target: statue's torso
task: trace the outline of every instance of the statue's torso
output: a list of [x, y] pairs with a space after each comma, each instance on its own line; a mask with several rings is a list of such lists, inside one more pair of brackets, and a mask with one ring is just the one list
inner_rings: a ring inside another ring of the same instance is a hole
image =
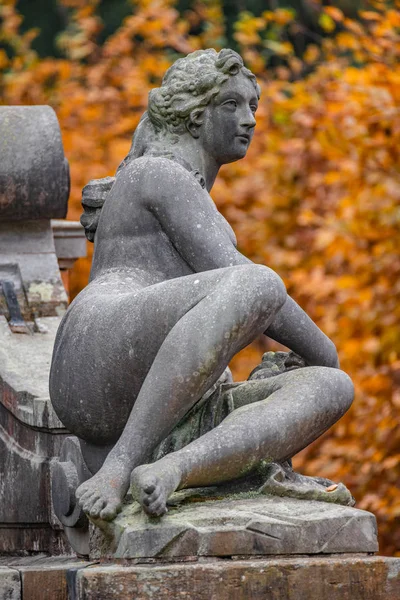
[[[128, 276], [133, 286], [144, 287], [167, 280], [193, 274], [193, 270], [173, 244], [168, 231], [164, 231], [155, 214], [148, 209], [143, 201], [143, 197], [151, 192], [152, 180], [142, 176], [146, 171], [146, 162], [155, 160], [144, 157], [135, 161], [136, 165], [127, 168], [120, 174], [118, 183], [111, 191], [103, 208], [95, 240], [95, 248], [90, 279], [93, 284], [101, 277], [104, 286], [109, 274], [114, 286], [119, 273], [124, 281]], [[228, 233], [234, 243], [236, 243], [234, 232], [226, 220], [217, 210], [210, 196], [199, 186], [199, 192], [205, 201], [211, 205], [221, 229]], [[182, 205], [181, 219], [190, 218], [190, 207]], [[174, 162], [170, 160], [172, 169], [179, 168]], [[173, 195], [175, 190], [169, 190], [168, 194]]]

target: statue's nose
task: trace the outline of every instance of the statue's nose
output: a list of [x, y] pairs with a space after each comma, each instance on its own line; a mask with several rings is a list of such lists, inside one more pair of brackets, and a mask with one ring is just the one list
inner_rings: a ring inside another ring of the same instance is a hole
[[256, 124], [256, 121], [253, 113], [251, 109], [249, 107], [245, 109], [244, 109], [242, 114], [240, 123], [242, 127], [250, 128], [254, 128]]

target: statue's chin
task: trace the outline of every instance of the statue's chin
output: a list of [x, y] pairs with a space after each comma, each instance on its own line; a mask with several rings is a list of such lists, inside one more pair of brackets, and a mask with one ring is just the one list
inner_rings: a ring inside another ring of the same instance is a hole
[[221, 164], [228, 164], [239, 160], [244, 158], [246, 156], [248, 147], [242, 148], [244, 149], [239, 150], [233, 154], [225, 157]]

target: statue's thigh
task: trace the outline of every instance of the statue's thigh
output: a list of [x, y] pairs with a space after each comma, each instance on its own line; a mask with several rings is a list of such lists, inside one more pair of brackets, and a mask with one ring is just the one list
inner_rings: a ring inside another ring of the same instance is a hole
[[[135, 349], [134, 353], [146, 358], [147, 367], [151, 365], [161, 345], [172, 329], [188, 312], [223, 284], [223, 278], [239, 267], [228, 267], [230, 268], [212, 270], [165, 281], [143, 289], [132, 297], [127, 296], [118, 301], [118, 305], [125, 317], [121, 326], [123, 339], [129, 339]], [[204, 306], [204, 311], [212, 310], [212, 305]], [[194, 337], [193, 344], [197, 343]]]
[[[223, 277], [234, 267], [203, 272], [167, 281], [123, 294], [104, 294], [101, 287], [92, 286], [93, 296], [85, 296], [82, 302], [78, 300], [68, 316], [55, 355], [52, 382], [52, 400], [60, 417], [69, 430], [88, 442], [107, 444], [115, 442], [123, 430], [144, 380], [160, 348], [172, 329], [189, 311], [223, 283]], [[181, 347], [178, 338], [176, 352], [171, 358], [171, 362], [178, 360]], [[192, 334], [183, 329], [182, 336]], [[196, 345], [196, 338], [193, 334], [193, 345]], [[213, 310], [211, 305], [203, 310]]]
[[[110, 296], [95, 299], [95, 305], [85, 319], [85, 336], [75, 336], [70, 354], [70, 372], [69, 390], [74, 387], [76, 394], [68, 394], [76, 399], [74, 408], [90, 415], [101, 413], [103, 425], [109, 432], [122, 430], [145, 378], [160, 348], [170, 332], [179, 321], [217, 286], [224, 274], [224, 269], [201, 273], [167, 281], [133, 292], [114, 297]], [[180, 348], [178, 339], [176, 352], [171, 358], [171, 362], [179, 359]], [[89, 418], [83, 414], [82, 418], [84, 422]], [[196, 339], [193, 335], [193, 344], [196, 345]], [[85, 357], [85, 368], [81, 357]], [[80, 398], [84, 398], [84, 404], [80, 403]]]

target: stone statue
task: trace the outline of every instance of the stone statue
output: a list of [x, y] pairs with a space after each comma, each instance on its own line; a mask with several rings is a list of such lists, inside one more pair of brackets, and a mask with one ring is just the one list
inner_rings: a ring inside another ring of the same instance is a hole
[[[84, 189], [82, 222], [95, 245], [90, 282], [70, 306], [59, 329], [55, 345], [50, 380], [50, 394], [56, 412], [68, 430], [79, 438], [83, 460], [92, 476], [80, 485], [76, 493], [82, 508], [91, 518], [114, 519], [132, 482], [132, 493], [150, 517], [166, 513], [168, 497], [177, 489], [209, 486], [245, 478], [263, 463], [279, 463], [283, 476], [292, 486], [303, 487], [305, 497], [318, 488], [328, 497], [337, 487], [324, 480], [300, 481], [291, 470], [290, 459], [334, 424], [350, 408], [354, 389], [348, 376], [340, 370], [335, 346], [287, 294], [279, 275], [266, 266], [253, 263], [237, 250], [234, 232], [214, 204], [209, 194], [221, 165], [244, 158], [254, 133], [260, 89], [253, 74], [244, 66], [241, 57], [232, 50], [214, 50], [197, 51], [177, 61], [167, 72], [160, 88], [151, 90], [148, 108], [135, 133], [131, 150], [114, 177], [92, 182]], [[289, 353], [267, 354], [248, 382], [234, 383], [227, 366], [233, 356], [262, 333], [288, 347]], [[335, 500], [350, 503], [348, 494]]]

